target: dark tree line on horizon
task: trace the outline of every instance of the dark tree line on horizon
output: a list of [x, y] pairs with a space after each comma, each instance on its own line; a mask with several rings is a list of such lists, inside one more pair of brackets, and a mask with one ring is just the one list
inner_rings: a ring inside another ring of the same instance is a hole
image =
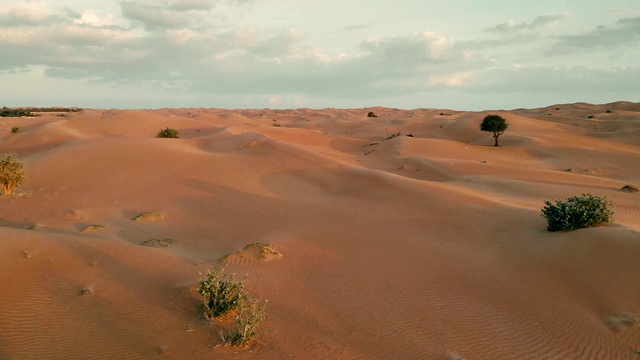
[[5, 106], [0, 110], [0, 117], [24, 117], [22, 116], [30, 117], [37, 116], [37, 114], [32, 114], [39, 112], [78, 112], [83, 109], [75, 108], [49, 107], [45, 107], [13, 108], [9, 108]]

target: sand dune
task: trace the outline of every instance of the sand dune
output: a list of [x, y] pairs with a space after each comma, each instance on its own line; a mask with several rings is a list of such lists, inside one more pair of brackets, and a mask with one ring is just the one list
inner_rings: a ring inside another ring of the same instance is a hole
[[[640, 313], [640, 298], [636, 285], [640, 280], [640, 194], [620, 191], [624, 185], [640, 186], [640, 103], [619, 102], [601, 105], [579, 103], [499, 112], [467, 112], [439, 109], [406, 110], [382, 108], [357, 109], [233, 110], [226, 109], [86, 110], [75, 113], [0, 119], [0, 152], [14, 152], [27, 163], [28, 178], [14, 195], [0, 196], [0, 359], [237, 359], [635, 359], [640, 349], [640, 326], [631, 321]], [[249, 292], [267, 303], [269, 319], [260, 330], [260, 343], [242, 351], [223, 346], [215, 328], [203, 319], [195, 284], [209, 266], [222, 264], [237, 274], [246, 274]], [[546, 200], [562, 199], [586, 193], [607, 197], [615, 213], [613, 225], [551, 234], [539, 212]], [[490, 134], [478, 130], [483, 116], [498, 113], [511, 124], [495, 148]], [[267, 244], [284, 255], [275, 261], [262, 261], [256, 244]], [[154, 135], [166, 126], [180, 130], [181, 139], [158, 139]], [[132, 221], [136, 216], [156, 212], [153, 221]], [[371, 110], [379, 117], [366, 117]]]

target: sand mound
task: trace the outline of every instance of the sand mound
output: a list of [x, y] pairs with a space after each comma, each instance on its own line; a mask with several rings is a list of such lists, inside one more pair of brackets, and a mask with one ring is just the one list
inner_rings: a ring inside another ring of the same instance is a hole
[[262, 262], [267, 262], [283, 258], [283, 254], [273, 248], [272, 244], [255, 243], [247, 245], [241, 249], [220, 259], [220, 262], [224, 264], [252, 264]]

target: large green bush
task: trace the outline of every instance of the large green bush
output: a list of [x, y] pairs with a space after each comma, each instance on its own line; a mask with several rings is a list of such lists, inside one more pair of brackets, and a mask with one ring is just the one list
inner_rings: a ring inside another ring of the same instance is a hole
[[545, 201], [546, 206], [542, 210], [541, 216], [545, 217], [548, 222], [547, 231], [573, 230], [581, 228], [596, 226], [605, 224], [613, 221], [613, 212], [608, 209], [608, 204], [604, 198], [587, 194], [583, 194], [579, 197], [572, 197], [564, 201], [557, 200], [554, 205], [549, 201]]
[[180, 136], [178, 130], [171, 128], [166, 127], [168, 128], [162, 129], [157, 133], [157, 138], [179, 138]]

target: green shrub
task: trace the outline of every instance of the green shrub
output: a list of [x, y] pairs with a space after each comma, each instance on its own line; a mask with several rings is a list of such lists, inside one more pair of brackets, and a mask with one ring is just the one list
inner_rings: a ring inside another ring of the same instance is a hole
[[157, 134], [157, 138], [180, 138], [178, 130], [170, 128], [167, 127], [167, 128], [160, 130]]
[[20, 130], [20, 128], [18, 127], [12, 127], [12, 129], [11, 130], [13, 134], [14, 132], [14, 134], [19, 132]]
[[557, 200], [555, 205], [548, 201], [544, 201], [546, 205], [542, 210], [541, 216], [545, 217], [548, 222], [547, 231], [572, 230], [601, 225], [613, 221], [612, 217], [613, 213], [608, 209], [606, 199], [583, 193], [581, 197], [572, 197], [564, 201]]
[[639, 192], [639, 189], [636, 187], [632, 185], [624, 185], [620, 190], [625, 192], [636, 193], [634, 192]]
[[0, 117], [29, 117], [34, 116], [30, 111], [22, 109], [10, 109], [5, 106], [0, 111]]
[[13, 188], [22, 184], [25, 178], [24, 163], [17, 159], [16, 154], [0, 154], [0, 192], [3, 194], [12, 194]]
[[234, 280], [234, 275], [227, 276], [223, 268], [211, 268], [200, 282], [197, 290], [199, 294], [203, 296], [203, 302], [205, 310], [203, 315], [208, 319], [213, 319], [218, 318], [230, 312], [238, 309], [239, 307], [247, 298], [244, 288], [244, 282]]
[[257, 334], [256, 331], [257, 327], [267, 319], [266, 311], [266, 307], [262, 305], [256, 300], [243, 300], [238, 310], [235, 322], [235, 328], [231, 330], [220, 330], [219, 334], [224, 343], [227, 344], [238, 347], [246, 347], [254, 340]]

